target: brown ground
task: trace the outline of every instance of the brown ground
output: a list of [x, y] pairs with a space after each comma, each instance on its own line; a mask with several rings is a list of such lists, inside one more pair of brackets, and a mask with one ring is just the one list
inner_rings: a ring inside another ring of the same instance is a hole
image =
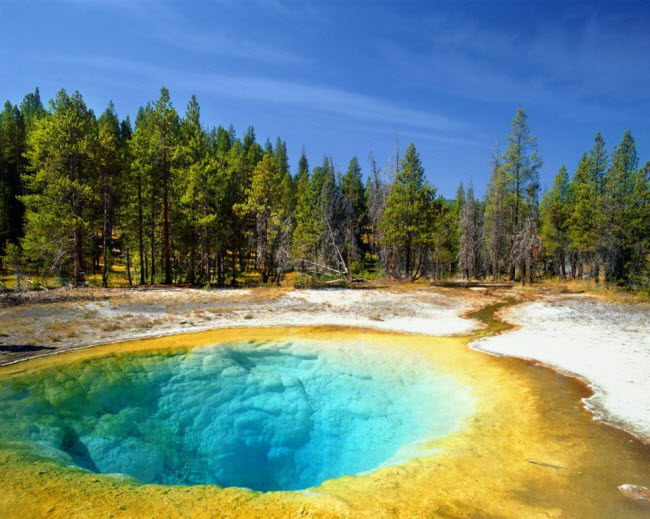
[[[25, 293], [15, 297], [0, 297], [0, 365], [68, 350], [140, 338], [237, 326], [265, 326], [280, 313], [297, 315], [296, 324], [300, 324], [300, 315], [318, 312], [331, 312], [332, 324], [336, 324], [337, 316], [349, 313], [350, 309], [288, 301], [282, 296], [294, 289], [281, 287], [242, 289], [208, 290], [157, 286], [133, 289], [123, 288], [106, 289], [96, 288], [63, 288]], [[396, 303], [393, 295], [406, 295], [413, 304], [428, 305], [432, 308], [457, 310], [455, 316], [501, 299], [513, 291], [439, 288], [408, 284], [395, 284], [378, 287], [371, 284], [367, 287], [355, 289], [366, 293], [379, 291], [386, 296], [380, 301], [373, 301], [371, 309], [359, 308], [359, 317], [379, 321], [385, 318], [411, 315], [414, 309], [402, 301]], [[517, 298], [531, 297], [525, 293]]]

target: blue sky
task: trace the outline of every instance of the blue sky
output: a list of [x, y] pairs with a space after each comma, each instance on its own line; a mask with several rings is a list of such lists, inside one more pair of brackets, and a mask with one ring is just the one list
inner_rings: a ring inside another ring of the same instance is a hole
[[288, 0], [227, 1], [109, 0], [0, 0], [0, 97], [16, 103], [37, 85], [46, 101], [60, 88], [81, 91], [90, 107], [100, 113], [112, 98], [121, 117], [135, 114], [139, 106], [157, 98], [162, 83], [170, 89], [175, 108], [183, 114], [190, 95], [196, 92], [206, 126], [233, 124], [240, 135], [252, 124], [260, 141], [280, 135], [287, 143], [294, 171], [303, 145], [312, 166], [319, 164], [327, 153], [342, 171], [354, 154], [368, 173], [368, 154], [372, 150], [380, 167], [388, 164], [397, 138], [403, 148], [412, 140], [421, 155], [428, 177], [443, 195], [452, 197], [459, 182], [472, 180], [477, 192], [482, 195], [489, 172], [489, 157], [497, 138], [503, 146], [515, 109], [524, 107], [545, 163], [540, 178], [547, 187], [563, 162], [572, 172], [583, 151], [590, 149], [596, 131], [601, 130], [609, 147], [619, 142], [626, 128], [632, 130], [642, 162], [650, 159], [650, 8], [646, 2], [514, 2], [352, 1], [292, 2]]

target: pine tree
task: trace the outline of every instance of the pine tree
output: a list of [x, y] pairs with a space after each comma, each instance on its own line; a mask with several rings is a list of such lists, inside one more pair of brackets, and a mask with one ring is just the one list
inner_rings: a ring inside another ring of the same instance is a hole
[[[513, 251], [514, 239], [525, 228], [530, 229], [535, 223], [538, 199], [539, 183], [539, 171], [543, 162], [537, 151], [536, 137], [531, 136], [526, 114], [523, 109], [518, 109], [511, 124], [511, 132], [507, 139], [508, 145], [503, 155], [503, 161], [502, 165], [504, 178], [508, 186], [508, 190], [506, 202], [510, 215], [510, 227], [509, 231], [511, 250], [510, 257], [519, 256], [518, 251]], [[510, 272], [510, 277], [515, 278], [515, 266], [511, 261]], [[522, 272], [522, 281], [527, 273]]]
[[89, 215], [91, 206], [97, 202], [97, 194], [94, 190], [96, 170], [94, 160], [97, 139], [94, 113], [87, 108], [79, 92], [69, 95], [61, 89], [51, 104], [51, 116], [39, 119], [29, 136], [27, 156], [34, 173], [27, 178], [31, 194], [23, 197], [26, 207], [26, 224], [25, 249], [33, 260], [45, 262], [57, 269], [62, 277], [67, 277], [65, 267], [72, 256], [74, 284], [79, 285], [84, 282], [84, 262], [83, 245], [85, 236], [91, 225]]
[[410, 143], [401, 162], [401, 169], [396, 176], [386, 203], [386, 208], [380, 226], [385, 245], [395, 247], [398, 261], [388, 274], [408, 278], [413, 282], [423, 275], [423, 267], [433, 239], [431, 231], [435, 223], [435, 188], [426, 182], [424, 171], [414, 145]]
[[[154, 166], [155, 157], [152, 144], [153, 136], [153, 108], [148, 104], [139, 110], [135, 122], [135, 130], [129, 145], [129, 153], [132, 158], [129, 181], [132, 189], [129, 199], [130, 210], [128, 213], [130, 217], [130, 228], [137, 237], [138, 244], [140, 271], [140, 284], [144, 284], [149, 274], [152, 283], [154, 282], [155, 220], [158, 184], [157, 171]], [[148, 272], [147, 252], [145, 248], [145, 233], [148, 228], [150, 229], [151, 270]], [[149, 212], [147, 208], [147, 200], [149, 203]]]
[[131, 218], [130, 212], [131, 208], [132, 187], [131, 182], [132, 178], [132, 166], [133, 158], [131, 154], [131, 143], [133, 131], [129, 115], [120, 123], [120, 137], [119, 141], [122, 167], [122, 175], [119, 193], [119, 201], [117, 214], [120, 230], [120, 237], [121, 247], [125, 256], [127, 277], [129, 286], [133, 285], [132, 267], [131, 250], [135, 250], [135, 234], [131, 232], [130, 222]]
[[595, 250], [592, 256], [592, 277], [597, 284], [600, 276], [600, 261], [606, 254], [605, 233], [606, 233], [603, 208], [606, 187], [605, 183], [606, 179], [606, 175], [609, 167], [609, 160], [602, 135], [598, 132], [595, 137], [593, 147], [589, 154], [589, 164], [591, 180], [595, 187], [595, 196], [592, 202], [597, 208], [596, 214], [597, 218], [594, 222], [595, 230]]
[[492, 170], [487, 189], [485, 213], [485, 225], [487, 256], [492, 270], [492, 276], [494, 281], [498, 280], [501, 274], [501, 269], [505, 264], [508, 252], [508, 230], [511, 226], [506, 204], [508, 199], [508, 185], [500, 161], [500, 157], [497, 148], [492, 158]]
[[175, 214], [174, 226], [177, 237], [177, 246], [184, 249], [178, 251], [182, 261], [187, 263], [183, 269], [187, 280], [191, 283], [195, 283], [197, 278], [196, 265], [197, 247], [203, 239], [200, 222], [207, 212], [204, 188], [207, 182], [206, 178], [208, 166], [208, 144], [207, 135], [201, 126], [200, 115], [200, 108], [196, 98], [193, 94], [187, 106], [185, 117], [181, 124], [174, 175], [175, 180], [179, 185], [173, 190], [179, 193], [178, 210]]
[[236, 210], [249, 214], [255, 219], [255, 227], [252, 237], [255, 244], [257, 263], [263, 282], [267, 283], [273, 275], [278, 283], [282, 272], [288, 264], [289, 259], [290, 215], [287, 214], [284, 201], [286, 194], [282, 181], [284, 174], [273, 154], [266, 153], [256, 167], [252, 176], [251, 187], [246, 191], [247, 198], [246, 203], [237, 205]]
[[293, 257], [298, 259], [298, 267], [304, 270], [304, 261], [307, 256], [309, 240], [309, 232], [312, 209], [312, 201], [310, 185], [310, 180], [308, 160], [303, 150], [299, 163], [298, 173], [295, 181], [296, 189], [295, 224], [292, 237], [292, 253]]
[[383, 240], [381, 234], [380, 227], [380, 223], [383, 217], [390, 188], [391, 182], [386, 179], [386, 171], [380, 171], [376, 165], [376, 161], [372, 153], [370, 153], [371, 172], [367, 181], [366, 193], [367, 201], [369, 232], [369, 242], [371, 254], [378, 256], [380, 263], [386, 265], [387, 263], [386, 259], [389, 255], [387, 248], [382, 244]]
[[483, 267], [482, 247], [484, 241], [482, 217], [480, 205], [478, 201], [474, 199], [473, 188], [471, 183], [467, 191], [466, 199], [462, 207], [460, 219], [460, 242], [458, 258], [459, 269], [466, 279], [478, 278], [482, 275]]
[[24, 120], [22, 114], [18, 108], [7, 101], [4, 106], [4, 110], [0, 114], [0, 256], [3, 255], [6, 243], [18, 244], [18, 240], [23, 236], [23, 221], [24, 207], [19, 198], [23, 191], [22, 177], [25, 173], [26, 165], [23, 155], [25, 151], [25, 141], [26, 137]]
[[626, 281], [626, 267], [629, 263], [632, 255], [633, 244], [637, 237], [630, 235], [628, 207], [632, 206], [635, 179], [638, 175], [638, 159], [635, 142], [629, 129], [624, 134], [620, 145], [614, 149], [611, 167], [606, 173], [604, 181], [605, 187], [603, 207], [605, 219], [603, 237], [604, 242], [603, 246], [606, 266], [606, 281], [610, 283], [616, 281]]
[[626, 223], [626, 231], [629, 241], [630, 254], [626, 269], [629, 285], [634, 289], [650, 289], [650, 162], [646, 162], [642, 168], [638, 168], [633, 177], [633, 186], [626, 209], [625, 219]]
[[179, 124], [178, 116], [170, 101], [169, 91], [162, 86], [160, 97], [156, 103], [153, 116], [154, 120], [154, 131], [153, 138], [154, 154], [162, 186], [163, 238], [163, 254], [164, 284], [172, 284], [170, 233], [170, 223], [171, 201], [173, 194], [172, 190], [174, 183], [172, 176], [174, 169], [174, 164]]
[[589, 156], [585, 153], [582, 157], [573, 178], [571, 186], [573, 197], [573, 209], [569, 221], [569, 236], [572, 250], [578, 255], [578, 275], [580, 275], [583, 264], [592, 261], [601, 235], [599, 222], [600, 218], [598, 190], [592, 171]]
[[449, 257], [449, 263], [446, 276], [451, 277], [454, 273], [456, 269], [458, 256], [460, 248], [461, 228], [461, 216], [466, 197], [463, 183], [461, 182], [457, 189], [455, 198], [450, 205], [445, 224], [447, 227], [447, 246]]
[[341, 180], [341, 187], [342, 195], [345, 201], [345, 208], [346, 212], [344, 225], [346, 233], [345, 244], [345, 254], [348, 267], [353, 260], [359, 257], [363, 250], [362, 235], [366, 224], [367, 214], [365, 190], [362, 180], [361, 169], [357, 158], [353, 157], [350, 162], [346, 173]]
[[26, 133], [30, 133], [38, 120], [48, 115], [44, 108], [40, 96], [39, 88], [35, 88], [35, 92], [26, 94], [23, 99], [20, 106], [20, 112], [24, 120], [24, 124]]
[[325, 157], [322, 168], [322, 178], [315, 178], [321, 182], [318, 211], [314, 214], [316, 227], [319, 231], [320, 238], [317, 255], [319, 266], [330, 272], [345, 276], [346, 278], [350, 277], [348, 258], [346, 252], [348, 248], [353, 246], [347, 226], [351, 221], [351, 207], [343, 195], [340, 175], [336, 171], [331, 157]]
[[98, 133], [96, 157], [96, 163], [99, 169], [99, 178], [100, 186], [98, 191], [101, 192], [103, 209], [102, 216], [102, 246], [103, 256], [102, 285], [107, 288], [110, 269], [110, 249], [113, 244], [112, 238], [117, 210], [116, 205], [123, 173], [123, 155], [120, 146], [120, 124], [113, 103], [111, 102], [98, 121]]
[[540, 208], [540, 215], [542, 223], [541, 230], [542, 241], [548, 254], [553, 258], [559, 278], [566, 279], [566, 262], [569, 246], [569, 222], [573, 208], [572, 204], [571, 187], [568, 173], [564, 165], [560, 169], [554, 180], [553, 188], [543, 196]]

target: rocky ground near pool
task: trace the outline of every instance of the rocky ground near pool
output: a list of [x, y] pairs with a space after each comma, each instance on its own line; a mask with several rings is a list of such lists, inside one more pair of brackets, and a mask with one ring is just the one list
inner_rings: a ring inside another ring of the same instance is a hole
[[134, 289], [59, 289], [30, 294], [22, 298], [5, 302], [0, 308], [0, 365], [32, 357], [50, 354], [65, 350], [134, 339], [228, 327], [293, 326], [351, 326], [398, 332], [442, 336], [467, 334], [481, 326], [479, 322], [462, 317], [467, 313], [502, 299], [505, 293], [488, 289], [463, 289], [396, 286], [392, 287], [345, 289], [311, 289], [265, 288], [243, 289], [142, 288]]

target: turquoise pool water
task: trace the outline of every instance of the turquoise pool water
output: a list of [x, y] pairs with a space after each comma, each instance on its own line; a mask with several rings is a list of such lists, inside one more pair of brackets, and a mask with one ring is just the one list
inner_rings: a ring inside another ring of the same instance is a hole
[[421, 442], [449, 433], [460, 426], [462, 419], [473, 411], [469, 389], [458, 384], [452, 376], [438, 374], [426, 360], [415, 354], [377, 345], [299, 341], [228, 344], [167, 353], [133, 353], [92, 359], [22, 377], [16, 376], [0, 381], [0, 441], [26, 442], [39, 455], [98, 473], [123, 473], [142, 481], [170, 485], [211, 484], [244, 487], [262, 491], [304, 489], [338, 476], [358, 474], [424, 454]]

